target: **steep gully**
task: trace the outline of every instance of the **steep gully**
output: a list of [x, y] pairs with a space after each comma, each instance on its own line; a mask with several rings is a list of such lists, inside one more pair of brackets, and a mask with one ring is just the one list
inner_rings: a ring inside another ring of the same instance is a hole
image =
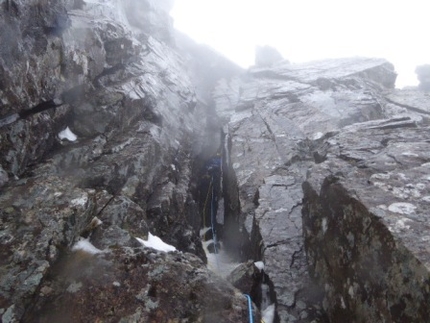
[[[244, 223], [239, 220], [241, 211], [237, 193], [238, 189], [236, 177], [229, 158], [231, 145], [229, 138], [220, 127], [219, 134], [210, 134], [209, 138], [220, 137], [220, 144], [214, 153], [212, 153], [208, 159], [206, 154], [196, 160], [199, 170], [194, 179], [198, 182], [194, 192], [195, 198], [199, 203], [202, 226], [200, 233], [210, 269], [219, 275], [229, 280], [245, 294], [249, 295], [260, 311], [265, 312], [274, 312], [274, 307], [276, 303], [276, 294], [270, 278], [264, 271], [261, 251], [262, 243], [261, 236], [257, 231], [252, 238], [244, 227]], [[246, 265], [253, 267], [254, 274], [250, 277], [246, 277], [250, 282], [239, 282], [234, 277], [234, 271], [239, 268], [241, 263], [246, 263], [249, 259], [253, 260]], [[279, 321], [277, 314], [274, 323]], [[265, 314], [270, 318], [273, 314]]]
[[[202, 225], [201, 234], [207, 253], [209, 267], [225, 277], [244, 293], [250, 294], [253, 300], [260, 310], [264, 310], [269, 304], [276, 303], [276, 295], [273, 284], [266, 273], [255, 266], [253, 262], [261, 262], [264, 248], [257, 225], [254, 230], [250, 231], [246, 229], [244, 214], [240, 201], [238, 181], [231, 157], [232, 143], [232, 138], [226, 126], [226, 121], [218, 110], [213, 91], [220, 84], [225, 84], [246, 72], [211, 49], [202, 45], [197, 44], [186, 36], [177, 31], [176, 36], [178, 48], [185, 58], [190, 72], [192, 81], [196, 84], [196, 93], [198, 102], [203, 106], [206, 113], [205, 119], [207, 120], [204, 144], [201, 150], [197, 155], [193, 168], [193, 192], [194, 200], [198, 201]], [[218, 254], [213, 253], [219, 244], [213, 245], [213, 236], [214, 232], [207, 224], [215, 221], [216, 233], [221, 247]], [[234, 105], [236, 98], [230, 98], [227, 91], [224, 98]], [[212, 194], [212, 188], [215, 195], [216, 205], [211, 208]], [[258, 202], [257, 194], [254, 199], [256, 206]], [[215, 171], [214, 166], [220, 168]], [[275, 320], [279, 320], [277, 314]]]
[[[255, 232], [252, 237], [248, 234], [240, 220], [240, 204], [237, 193], [238, 189], [235, 172], [231, 165], [230, 155], [231, 143], [229, 136], [224, 133], [220, 124], [218, 133], [208, 133], [208, 141], [219, 136], [219, 145], [215, 153], [201, 152], [194, 162], [196, 170], [194, 176], [191, 180], [195, 187], [193, 194], [196, 201], [198, 201], [202, 226], [200, 233], [204, 250], [208, 259], [208, 265], [210, 269], [226, 279], [242, 262], [252, 259], [256, 270], [251, 282], [244, 286], [251, 286], [250, 290], [242, 288], [243, 293], [248, 294], [261, 311], [276, 303], [276, 296], [273, 283], [264, 271], [264, 264], [262, 267], [261, 254], [262, 241], [259, 232]], [[81, 90], [78, 86], [62, 94], [61, 98], [43, 102], [32, 108], [4, 118], [0, 120], [0, 128], [16, 121], [60, 106], [64, 104], [75, 104]], [[112, 197], [101, 209], [100, 214], [113, 201]], [[63, 259], [60, 263], [72, 261]], [[89, 232], [82, 237], [88, 237]], [[276, 316], [276, 323], [280, 318]]]

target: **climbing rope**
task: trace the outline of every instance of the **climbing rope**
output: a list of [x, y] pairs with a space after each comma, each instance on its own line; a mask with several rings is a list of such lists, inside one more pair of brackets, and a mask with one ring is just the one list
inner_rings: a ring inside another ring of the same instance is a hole
[[249, 323], [253, 323], [252, 305], [251, 301], [251, 297], [247, 294], [243, 294], [247, 299], [248, 303], [249, 319]]
[[[214, 245], [214, 254], [218, 270], [219, 272], [220, 270], [220, 268], [218, 258], [217, 242], [216, 235], [215, 226], [215, 222], [214, 220], [216, 215], [214, 213], [214, 201], [213, 186], [212, 184], [211, 209], [211, 223], [212, 233]], [[213, 181], [213, 175], [212, 177], [211, 184]]]
[[203, 227], [206, 228], [206, 210], [207, 204], [210, 194], [213, 183], [213, 177], [211, 177], [211, 180], [208, 188], [208, 192], [205, 201], [203, 211]]
[[[214, 218], [215, 218], [214, 213], [214, 199], [213, 188], [213, 184], [212, 186], [211, 203], [211, 225], [213, 238], [214, 242], [214, 246], [215, 254], [219, 253], [217, 251], [216, 243], [217, 243], [215, 227], [215, 223]], [[212, 179], [213, 181], [213, 176]]]
[[213, 180], [213, 176], [211, 176], [211, 180], [208, 188], [208, 192], [205, 201], [203, 209], [203, 227], [206, 228], [206, 215], [207, 205], [209, 198], [210, 195], [211, 197], [210, 213], [211, 221], [211, 229], [213, 238], [214, 248], [214, 253], [217, 266], [219, 272], [220, 268], [219, 263], [217, 255], [218, 252], [217, 247], [217, 243], [215, 227], [214, 202], [214, 193]]

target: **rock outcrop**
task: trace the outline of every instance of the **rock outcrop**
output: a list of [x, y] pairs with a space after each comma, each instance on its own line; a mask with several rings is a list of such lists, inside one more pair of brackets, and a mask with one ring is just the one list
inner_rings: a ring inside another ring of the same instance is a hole
[[[2, 322], [248, 322], [247, 293], [254, 299], [254, 319], [274, 317], [274, 322], [425, 322], [430, 315], [429, 298], [428, 206], [430, 201], [429, 98], [425, 91], [394, 89], [396, 76], [393, 65], [383, 59], [348, 58], [293, 65], [276, 57], [245, 72], [225, 58], [173, 31], [169, 12], [173, 1], [109, 1], [45, 0], [30, 4], [17, 0], [0, 2], [0, 190], [0, 316]], [[228, 278], [234, 285], [208, 270], [200, 234], [207, 209], [221, 211], [219, 227], [220, 245], [233, 263], [242, 262]], [[208, 207], [206, 190], [213, 183], [205, 176], [204, 165], [218, 151], [222, 171], [218, 175], [216, 207]], [[165, 252], [141, 245], [152, 233], [177, 250]]]
[[267, 67], [279, 62], [284, 61], [283, 57], [276, 48], [267, 45], [265, 46], [256, 46], [255, 51], [255, 65], [259, 67]]
[[[199, 235], [201, 223], [197, 202], [193, 196], [195, 157], [205, 144], [204, 129], [206, 115], [196, 96], [182, 59], [175, 48], [171, 19], [168, 13], [172, 1], [113, 1], [42, 1], [30, 6], [23, 1], [1, 1], [0, 17], [2, 49], [0, 55], [1, 144], [0, 247], [0, 314], [2, 322], [83, 322], [90, 321], [155, 322], [188, 321], [246, 322], [247, 315], [247, 299], [226, 282], [214, 277], [204, 266], [205, 257]], [[150, 231], [179, 250], [170, 255], [160, 255], [143, 248], [136, 238], [146, 238]], [[96, 255], [70, 250], [81, 238], [101, 252]], [[60, 139], [58, 133], [67, 128], [69, 133]]]
[[328, 140], [330, 147], [325, 161], [313, 167], [303, 187], [305, 195], [303, 213], [305, 244], [312, 276], [324, 284], [324, 306], [332, 322], [348, 321], [353, 322], [426, 322], [430, 313], [427, 301], [429, 294], [429, 255], [427, 251], [428, 222], [427, 217], [430, 188], [429, 181], [429, 127], [418, 124], [409, 118], [403, 117], [356, 124], [345, 128], [342, 132]]
[[[221, 82], [214, 93], [219, 114], [226, 124], [225, 130], [230, 140], [230, 165], [237, 177], [242, 222], [253, 246], [255, 255], [260, 254], [265, 263], [265, 271], [273, 284], [277, 302], [277, 309], [281, 322], [344, 322], [388, 322], [425, 321], [429, 311], [424, 303], [427, 296], [429, 272], [426, 268], [425, 227], [417, 223], [425, 223], [428, 184], [427, 127], [429, 101], [425, 94], [412, 90], [393, 90], [396, 77], [392, 64], [380, 59], [353, 58], [294, 65], [280, 64], [270, 68], [253, 68], [239, 84], [235, 79], [228, 88]], [[227, 95], [235, 100], [224, 100]]]
[[415, 71], [417, 75], [419, 82], [420, 80], [419, 89], [420, 89], [424, 91], [430, 91], [430, 65], [428, 64], [423, 65], [417, 66], [416, 70]]

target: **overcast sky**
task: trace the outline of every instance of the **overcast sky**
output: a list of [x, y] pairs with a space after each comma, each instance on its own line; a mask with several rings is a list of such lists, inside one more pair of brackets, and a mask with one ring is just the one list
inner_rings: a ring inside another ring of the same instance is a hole
[[256, 45], [270, 45], [276, 47], [289, 62], [296, 63], [318, 59], [355, 56], [384, 57], [393, 63], [398, 73], [397, 87], [418, 84], [414, 70], [417, 65], [430, 63], [430, 0], [306, 0], [175, 0], [175, 5], [171, 13], [175, 21], [175, 27], [198, 41], [209, 45], [243, 67], [247, 67], [254, 64], [254, 51]]

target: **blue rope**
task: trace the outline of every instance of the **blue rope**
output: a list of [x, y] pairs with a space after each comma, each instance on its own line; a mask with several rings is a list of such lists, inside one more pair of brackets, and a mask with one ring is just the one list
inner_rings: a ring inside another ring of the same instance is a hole
[[211, 195], [212, 193], [211, 200], [211, 225], [213, 237], [214, 243], [214, 248], [216, 255], [218, 252], [217, 253], [216, 242], [216, 235], [214, 227], [214, 200], [213, 187], [212, 185], [212, 190]]
[[249, 318], [249, 323], [253, 323], [252, 305], [251, 301], [251, 297], [247, 294], [242, 294], [247, 298], [248, 302]]
[[[214, 219], [214, 199], [213, 188], [213, 184], [211, 194], [212, 194], [211, 199], [211, 226], [214, 244], [214, 248], [215, 256], [216, 261], [218, 270], [220, 270], [220, 268], [217, 255], [218, 253], [217, 247], [216, 244], [217, 244], [216, 233], [214, 227], [215, 226]], [[213, 175], [212, 177], [212, 182], [213, 180]]]

